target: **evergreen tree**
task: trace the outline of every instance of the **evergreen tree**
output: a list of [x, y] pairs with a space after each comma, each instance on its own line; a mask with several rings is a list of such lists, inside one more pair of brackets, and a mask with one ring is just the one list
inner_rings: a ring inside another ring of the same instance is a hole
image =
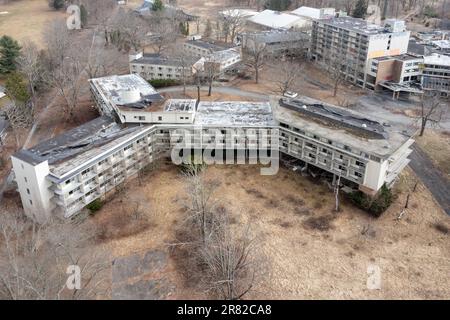
[[268, 0], [265, 4], [265, 8], [268, 9], [278, 11], [284, 11], [288, 9], [291, 4], [291, 0]]
[[357, 18], [364, 18], [367, 12], [368, 6], [368, 2], [367, 4], [366, 0], [358, 0], [358, 1], [355, 6], [355, 9], [353, 10], [352, 17]]
[[164, 9], [164, 3], [163, 5], [162, 0], [154, 0], [152, 7], [152, 10], [155, 11], [160, 11]]
[[20, 54], [21, 48], [17, 41], [10, 37], [6, 35], [0, 38], [0, 74], [7, 74], [16, 70], [17, 66], [16, 65], [16, 61]]
[[56, 9], [54, 10], [58, 10], [63, 8], [65, 4], [65, 0], [49, 0], [49, 5], [50, 7]]
[[81, 3], [80, 10], [80, 14], [81, 26], [84, 28], [87, 24], [88, 17], [88, 13], [86, 7], [82, 4]]
[[8, 97], [17, 103], [24, 104], [30, 99], [30, 95], [28, 91], [27, 86], [23, 78], [20, 74], [16, 72], [11, 72], [8, 76], [5, 83], [5, 87]]

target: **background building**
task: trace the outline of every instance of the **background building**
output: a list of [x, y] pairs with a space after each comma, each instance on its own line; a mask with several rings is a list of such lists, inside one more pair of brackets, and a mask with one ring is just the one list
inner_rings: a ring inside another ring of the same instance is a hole
[[446, 97], [450, 97], [450, 56], [443, 55], [437, 54], [432, 54], [434, 55], [424, 57], [424, 60], [422, 76], [422, 86], [423, 90], [430, 92], [438, 92], [441, 96]]
[[245, 51], [256, 46], [265, 45], [265, 53], [271, 56], [281, 56], [285, 54], [306, 54], [308, 50], [310, 38], [306, 33], [293, 30], [268, 30], [270, 31], [247, 32], [238, 35], [239, 42], [241, 42], [242, 50]]
[[387, 20], [384, 27], [369, 24], [364, 20], [347, 17], [314, 20], [311, 41], [311, 57], [323, 65], [332, 65], [339, 69], [345, 76], [346, 80], [359, 86], [374, 89], [373, 81], [367, 82], [366, 75], [370, 68], [369, 60], [375, 58], [400, 55], [407, 52], [410, 34], [406, 29], [403, 21], [391, 20]]
[[192, 64], [185, 63], [184, 67], [180, 60], [180, 59], [165, 57], [159, 54], [146, 54], [139, 53], [139, 54], [130, 56], [130, 73], [139, 75], [143, 78], [147, 80], [164, 79], [168, 79], [180, 81], [183, 77], [188, 78], [192, 75]]

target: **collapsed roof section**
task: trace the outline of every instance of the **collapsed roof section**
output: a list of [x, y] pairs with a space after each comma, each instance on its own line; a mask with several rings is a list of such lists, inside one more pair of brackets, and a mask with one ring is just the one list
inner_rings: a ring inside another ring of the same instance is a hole
[[413, 136], [414, 132], [410, 129], [393, 126], [385, 122], [381, 123], [374, 119], [370, 119], [360, 113], [335, 106], [307, 97], [302, 96], [294, 99], [288, 99], [276, 97], [271, 97], [271, 103], [275, 118], [281, 123], [289, 124], [306, 132], [309, 132], [322, 139], [336, 142], [355, 150], [382, 158], [387, 158]]

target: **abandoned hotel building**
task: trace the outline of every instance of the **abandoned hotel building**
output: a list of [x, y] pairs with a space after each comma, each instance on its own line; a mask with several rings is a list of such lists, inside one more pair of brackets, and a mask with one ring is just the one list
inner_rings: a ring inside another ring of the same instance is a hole
[[385, 25], [381, 26], [371, 24], [364, 20], [348, 17], [332, 17], [332, 18], [317, 20], [313, 21], [313, 26], [311, 38], [311, 57], [320, 63], [327, 65], [336, 65], [345, 76], [345, 79], [361, 87], [371, 89], [375, 89], [376, 83], [376, 77], [366, 71], [371, 70], [371, 61], [376, 58], [401, 55], [407, 53], [410, 35], [406, 28], [404, 21], [396, 20], [386, 20]]
[[215, 148], [227, 148], [226, 141], [233, 139], [233, 148], [247, 150], [259, 142], [248, 138], [236, 142], [232, 134], [234, 130], [263, 132], [270, 137], [269, 143], [278, 145], [281, 153], [297, 159], [302, 167], [309, 165], [342, 178], [342, 182], [369, 194], [374, 194], [385, 184], [391, 184], [407, 164], [413, 141], [410, 134], [386, 124], [367, 119], [363, 115], [305, 97], [290, 99], [275, 97], [266, 102], [212, 102], [189, 99], [166, 99], [137, 74], [112, 76], [90, 80], [91, 89], [101, 115], [100, 117], [26, 150], [21, 150], [12, 156], [13, 167], [18, 188], [26, 214], [38, 220], [43, 220], [54, 213], [69, 217], [79, 212], [87, 205], [137, 174], [144, 167], [159, 157], [168, 154], [176, 142], [177, 130], [184, 129], [196, 133], [191, 145], [193, 149], [202, 147], [210, 137], [202, 132], [211, 128], [224, 133], [223, 139], [215, 142]]

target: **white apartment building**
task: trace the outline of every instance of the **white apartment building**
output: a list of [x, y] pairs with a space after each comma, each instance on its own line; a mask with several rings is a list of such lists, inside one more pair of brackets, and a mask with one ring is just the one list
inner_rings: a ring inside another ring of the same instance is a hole
[[[28, 149], [20, 151], [12, 156], [13, 168], [26, 215], [42, 221], [54, 213], [69, 217], [77, 213], [94, 200], [105, 196], [126, 181], [132, 178], [143, 168], [156, 159], [173, 151], [180, 142], [183, 130], [192, 134], [185, 145], [194, 150], [203, 150], [212, 144], [214, 151], [225, 150], [243, 154], [249, 161], [255, 156], [251, 151], [256, 147], [270, 149], [273, 157], [278, 159], [278, 152], [292, 156], [302, 163], [324, 171], [331, 175], [341, 176], [343, 182], [370, 194], [376, 193], [383, 184], [391, 184], [408, 162], [408, 157], [413, 139], [404, 132], [368, 119], [363, 115], [352, 112], [305, 97], [292, 100], [273, 97], [270, 102], [197, 102], [193, 100], [166, 100], [163, 111], [147, 111], [163, 115], [161, 120], [150, 117], [154, 122], [127, 117], [123, 118], [116, 101], [123, 98], [123, 90], [136, 87], [136, 75], [91, 80], [91, 85], [99, 108], [105, 115]], [[192, 121], [178, 122], [170, 113], [191, 111]], [[263, 146], [257, 138], [268, 136], [268, 144]], [[147, 84], [148, 88], [140, 87], [140, 91], [145, 93], [152, 92], [153, 88]], [[209, 134], [210, 129], [220, 133], [218, 138]]]
[[446, 97], [450, 97], [450, 56], [443, 55], [437, 54], [432, 54], [434, 55], [424, 57], [422, 76], [422, 86], [423, 90], [427, 91], [438, 92], [441, 96]]
[[196, 40], [189, 40], [183, 43], [183, 50], [185, 54], [192, 57], [199, 58], [205, 57], [211, 54], [233, 48], [236, 48], [236, 46], [232, 44], [229, 44], [221, 42], [209, 40], [203, 40], [200, 39]]
[[192, 66], [187, 63], [184, 66], [179, 59], [164, 57], [158, 54], [147, 54], [139, 53], [139, 54], [130, 56], [130, 73], [139, 75], [146, 80], [164, 79], [168, 79], [180, 81], [184, 78], [189, 78], [192, 74]]
[[362, 191], [368, 194], [375, 194], [385, 183], [388, 187], [393, 184], [398, 175], [406, 166], [409, 162], [408, 156], [413, 151], [409, 148], [414, 142], [411, 133], [400, 132], [387, 125], [367, 118], [360, 114], [307, 97], [279, 100], [275, 97], [271, 101], [275, 117], [280, 125], [280, 151], [293, 157], [302, 160], [305, 164], [320, 168], [333, 175], [338, 176], [355, 184]]
[[373, 83], [368, 82], [366, 76], [371, 67], [370, 60], [375, 58], [401, 55], [407, 52], [410, 34], [410, 32], [406, 31], [404, 22], [395, 20], [387, 20], [384, 27], [370, 24], [366, 21], [349, 17], [341, 17], [337, 18], [329, 18], [314, 21], [311, 40], [311, 57], [323, 65], [335, 64], [345, 75], [347, 81], [351, 82], [361, 87], [374, 89]]
[[[117, 117], [121, 123], [193, 123], [195, 110], [195, 101], [191, 100], [181, 100], [181, 102], [174, 100], [165, 101], [164, 97], [159, 94], [151, 85], [141, 77], [136, 74], [129, 74], [131, 75], [111, 76], [89, 80], [91, 91], [101, 114]], [[174, 101], [178, 103], [171, 103]]]
[[300, 50], [299, 54], [301, 54], [308, 51], [310, 38], [306, 33], [293, 30], [271, 30], [267, 31], [245, 32], [238, 35], [238, 39], [242, 46], [242, 50], [245, 51], [259, 45], [265, 45], [265, 50], [268, 55], [275, 56], [282, 56], [285, 54], [292, 54]]

